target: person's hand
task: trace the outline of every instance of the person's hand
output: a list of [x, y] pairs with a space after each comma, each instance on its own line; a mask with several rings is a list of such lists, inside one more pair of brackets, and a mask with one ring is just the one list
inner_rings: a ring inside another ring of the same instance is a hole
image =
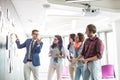
[[82, 63], [84, 63], [82, 59], [78, 60]]
[[49, 50], [51, 51], [48, 53], [52, 54], [53, 52], [53, 50]]
[[77, 59], [75, 58], [71, 60], [73, 62], [71, 63], [76, 63], [77, 61]]
[[49, 52], [49, 56], [51, 56], [53, 52], [53, 50], [50, 50]]
[[55, 55], [58, 57], [61, 57], [60, 53], [59, 53]]
[[87, 64], [88, 62], [87, 58], [86, 60], [85, 58], [83, 61], [84, 64]]
[[72, 59], [69, 59], [69, 62], [72, 62]]
[[40, 44], [42, 39], [44, 38], [38, 38], [37, 40], [37, 44]]
[[17, 41], [19, 39], [16, 33], [15, 36]]

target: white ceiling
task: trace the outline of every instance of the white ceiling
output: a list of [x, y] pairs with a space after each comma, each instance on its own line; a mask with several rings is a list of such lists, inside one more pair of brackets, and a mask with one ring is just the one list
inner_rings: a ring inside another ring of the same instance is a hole
[[44, 0], [12, 0], [13, 3], [20, 18], [22, 23], [23, 23], [23, 26], [26, 27], [26, 32], [30, 32], [31, 29], [39, 27], [42, 29], [42, 28], [41, 24], [42, 26], [45, 19], [45, 10], [42, 5], [47, 2]]
[[[100, 14], [97, 16], [82, 16], [81, 8], [79, 7], [72, 7], [75, 5], [70, 6], [60, 5], [62, 3], [60, 2], [58, 6], [58, 3], [61, 0], [51, 0], [52, 2], [57, 3], [57, 4], [53, 4], [49, 3], [45, 0], [12, 0], [13, 3], [20, 18], [24, 28], [26, 32], [26, 33], [30, 34], [31, 30], [35, 28], [39, 29], [42, 35], [46, 35], [63, 34], [68, 34], [72, 32], [84, 32], [85, 30], [86, 25], [90, 23], [93, 23], [97, 25], [99, 31], [104, 30], [109, 30], [113, 27], [107, 25], [110, 24], [110, 19], [114, 19], [119, 18], [119, 11], [118, 13], [114, 12], [112, 12], [101, 10]], [[49, 4], [50, 6], [50, 8], [46, 9], [46, 8], [42, 6], [45, 4]]]
[[[115, 9], [120, 9], [120, 0], [94, 0], [90, 2], [86, 2], [89, 3], [93, 6], [104, 8]], [[48, 2], [56, 4], [65, 5], [72, 6], [81, 7], [80, 3], [68, 3], [64, 0], [48, 0]], [[88, 1], [89, 1], [90, 0], [88, 0]]]

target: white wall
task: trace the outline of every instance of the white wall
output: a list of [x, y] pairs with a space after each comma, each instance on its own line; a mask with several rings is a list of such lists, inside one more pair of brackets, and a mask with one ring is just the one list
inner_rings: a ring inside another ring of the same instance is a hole
[[[115, 66], [116, 70], [117, 77], [118, 79], [116, 80], [120, 80], [120, 19], [115, 21], [114, 21], [112, 25], [113, 26], [113, 30], [114, 34], [113, 38], [115, 38], [115, 46], [116, 44], [115, 50], [116, 48], [115, 53], [112, 53], [116, 55], [116, 58], [112, 58], [118, 60], [116, 62], [116, 66], [115, 64], [116, 68]], [[111, 35], [111, 37], [112, 37], [112, 36]]]
[[[22, 69], [23, 61], [22, 63], [23, 58], [20, 56], [24, 54], [20, 54], [23, 53], [23, 50], [22, 50], [18, 52], [16, 51], [18, 51], [16, 47], [15, 42], [13, 42], [12, 46], [13, 47], [9, 46], [8, 51], [5, 47], [5, 43], [0, 50], [3, 51], [0, 54], [0, 80], [23, 80], [23, 67]], [[13, 33], [17, 33], [19, 35], [20, 39], [25, 39], [25, 33], [23, 29], [22, 30], [22, 26], [18, 15], [15, 9], [13, 4], [12, 4], [11, 0], [0, 0], [0, 6], [3, 13], [2, 17], [3, 21], [3, 32], [1, 32], [1, 30], [0, 31], [0, 35], [3, 37], [0, 37], [3, 42], [6, 42], [6, 38], [7, 34], [9, 37], [9, 41], [10, 39], [10, 34]], [[7, 9], [8, 9], [10, 14], [9, 18], [10, 20], [7, 19]], [[14, 29], [10, 26], [12, 25], [11, 23], [12, 21], [14, 25]], [[1, 29], [2, 25], [1, 27], [0, 25], [0, 29]], [[11, 71], [10, 73], [10, 69], [11, 67]]]

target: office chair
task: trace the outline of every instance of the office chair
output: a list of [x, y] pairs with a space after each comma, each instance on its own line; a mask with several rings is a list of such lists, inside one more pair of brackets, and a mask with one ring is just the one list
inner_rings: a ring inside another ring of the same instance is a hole
[[112, 80], [116, 78], [114, 67], [113, 65], [109, 64], [105, 65], [103, 65], [101, 69], [102, 71], [102, 79], [106, 79], [104, 80], [108, 79], [112, 79]]

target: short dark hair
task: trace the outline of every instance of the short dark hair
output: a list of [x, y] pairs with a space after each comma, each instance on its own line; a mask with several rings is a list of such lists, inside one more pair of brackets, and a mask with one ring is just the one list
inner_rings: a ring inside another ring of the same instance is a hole
[[39, 30], [35, 29], [33, 31], [32, 29], [32, 34], [34, 34], [34, 32], [39, 32]]
[[85, 38], [83, 33], [77, 33], [77, 34], [79, 38], [79, 42], [83, 42]]
[[90, 32], [96, 33], [97, 29], [96, 31], [96, 26], [92, 24], [88, 24], [90, 25], [87, 25], [87, 29], [88, 28]]

